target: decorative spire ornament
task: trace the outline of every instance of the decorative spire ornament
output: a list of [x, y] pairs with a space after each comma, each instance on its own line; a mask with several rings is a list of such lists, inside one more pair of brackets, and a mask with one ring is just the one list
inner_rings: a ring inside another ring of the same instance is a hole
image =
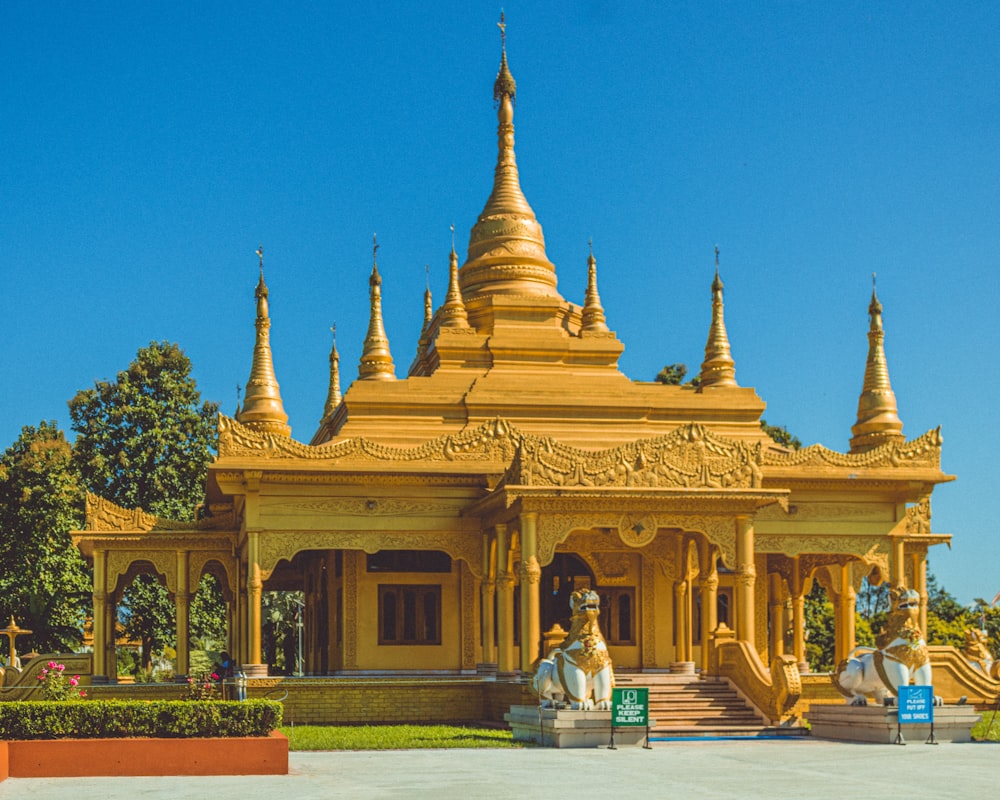
[[719, 248], [715, 246], [715, 275], [712, 285], [712, 320], [705, 350], [705, 359], [701, 365], [700, 380], [700, 388], [727, 387], [734, 387], [738, 385], [735, 378], [735, 363], [731, 355], [730, 346], [724, 322], [723, 285], [719, 273]]
[[451, 225], [452, 243], [449, 258], [449, 284], [445, 301], [440, 310], [441, 327], [469, 328], [468, 316], [462, 296], [459, 281], [458, 258], [455, 248], [454, 233], [454, 224]]
[[339, 367], [339, 355], [336, 344], [336, 324], [334, 323], [330, 329], [332, 333], [332, 345], [329, 357], [330, 368], [329, 387], [321, 422], [329, 418], [340, 404], [342, 400], [342, 395], [340, 386]]
[[542, 229], [521, 189], [515, 155], [513, 118], [516, 84], [508, 66], [506, 50], [506, 24], [502, 13], [500, 27], [502, 51], [500, 66], [494, 86], [494, 98], [498, 111], [498, 155], [492, 192], [470, 234], [467, 260], [460, 271], [461, 291], [467, 305], [477, 298], [495, 295], [532, 295], [561, 299], [557, 293], [555, 268], [546, 255]]
[[243, 407], [237, 416], [238, 421], [258, 431], [290, 436], [291, 430], [287, 424], [288, 416], [284, 411], [278, 383], [275, 376], [269, 338], [271, 322], [269, 318], [269, 292], [264, 279], [263, 258], [263, 249], [262, 245], [255, 251], [259, 258], [259, 281], [255, 291], [257, 311], [256, 322], [256, 338], [252, 362], [251, 373], [246, 385]]
[[373, 266], [369, 281], [370, 291], [370, 320], [359, 365], [359, 378], [363, 380], [395, 380], [394, 366], [389, 348], [389, 343], [384, 329], [381, 305], [381, 290], [382, 280], [377, 267], [377, 236], [373, 233]]
[[863, 452], [887, 443], [905, 441], [902, 431], [903, 424], [899, 418], [896, 401], [890, 382], [884, 347], [884, 334], [882, 316], [882, 306], [877, 297], [874, 272], [872, 278], [872, 295], [868, 310], [870, 321], [868, 336], [869, 345], [863, 385], [858, 404], [857, 421], [852, 427], [851, 452]]
[[606, 321], [605, 315], [597, 289], [596, 260], [593, 254], [592, 239], [588, 243], [589, 247], [588, 266], [588, 282], [581, 319], [581, 332], [605, 332], [609, 331]]

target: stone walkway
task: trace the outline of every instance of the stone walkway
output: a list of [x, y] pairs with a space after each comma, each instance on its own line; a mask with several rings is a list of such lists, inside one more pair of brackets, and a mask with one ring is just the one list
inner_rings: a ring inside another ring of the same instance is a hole
[[518, 750], [434, 750], [291, 753], [289, 776], [174, 778], [116, 778], [10, 779], [0, 784], [0, 798], [82, 800], [132, 800], [136, 798], [272, 800], [302, 800], [312, 798], [432, 798], [436, 800], [483, 798], [599, 798], [603, 800], [629, 800], [636, 797], [685, 799], [768, 800], [797, 799], [830, 800], [864, 796], [901, 797], [912, 800], [994, 796], [1000, 783], [1000, 745], [993, 743], [894, 746], [836, 743], [810, 739], [654, 743], [652, 751], [635, 748], [575, 750], [528, 749]]

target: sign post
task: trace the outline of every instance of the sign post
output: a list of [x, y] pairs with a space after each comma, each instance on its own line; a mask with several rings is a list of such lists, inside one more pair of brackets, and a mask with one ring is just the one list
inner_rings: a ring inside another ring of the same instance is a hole
[[899, 686], [898, 691], [898, 707], [896, 744], [906, 745], [901, 732], [901, 725], [906, 724], [930, 724], [930, 735], [926, 743], [937, 744], [934, 737], [933, 717], [934, 699], [932, 685], [915, 685], [913, 686]]
[[651, 749], [649, 743], [649, 732], [648, 687], [631, 687], [619, 688], [612, 688], [611, 738], [608, 749], [616, 749], [614, 742], [615, 727], [638, 727], [645, 726], [646, 732], [644, 748]]

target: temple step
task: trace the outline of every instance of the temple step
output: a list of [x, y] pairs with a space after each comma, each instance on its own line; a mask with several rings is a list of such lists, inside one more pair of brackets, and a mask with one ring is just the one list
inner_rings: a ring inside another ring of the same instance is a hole
[[717, 736], [736, 737], [755, 737], [778, 733], [778, 729], [771, 728], [757, 711], [741, 698], [728, 682], [717, 680], [703, 680], [699, 677], [687, 675], [636, 674], [617, 677], [617, 686], [630, 684], [649, 687], [649, 715], [656, 723], [650, 734], [659, 737]]

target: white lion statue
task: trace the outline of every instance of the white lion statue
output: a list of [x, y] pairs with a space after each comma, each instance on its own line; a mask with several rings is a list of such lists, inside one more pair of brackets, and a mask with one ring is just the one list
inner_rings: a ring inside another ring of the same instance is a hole
[[533, 686], [539, 697], [543, 707], [564, 707], [568, 703], [570, 708], [576, 710], [607, 710], [611, 708], [614, 678], [610, 655], [599, 627], [600, 599], [595, 591], [587, 589], [574, 591], [570, 598], [572, 615], [570, 631], [562, 643], [539, 662], [533, 678]]
[[[856, 647], [831, 676], [833, 684], [845, 697], [849, 705], [868, 705], [868, 694], [884, 705], [892, 705], [900, 687], [911, 684], [932, 685], [932, 669], [926, 642], [917, 624], [920, 608], [920, 598], [916, 591], [901, 586], [890, 593], [893, 605], [885, 629], [876, 640], [877, 648]], [[942, 705], [942, 698], [935, 696], [935, 705]]]

